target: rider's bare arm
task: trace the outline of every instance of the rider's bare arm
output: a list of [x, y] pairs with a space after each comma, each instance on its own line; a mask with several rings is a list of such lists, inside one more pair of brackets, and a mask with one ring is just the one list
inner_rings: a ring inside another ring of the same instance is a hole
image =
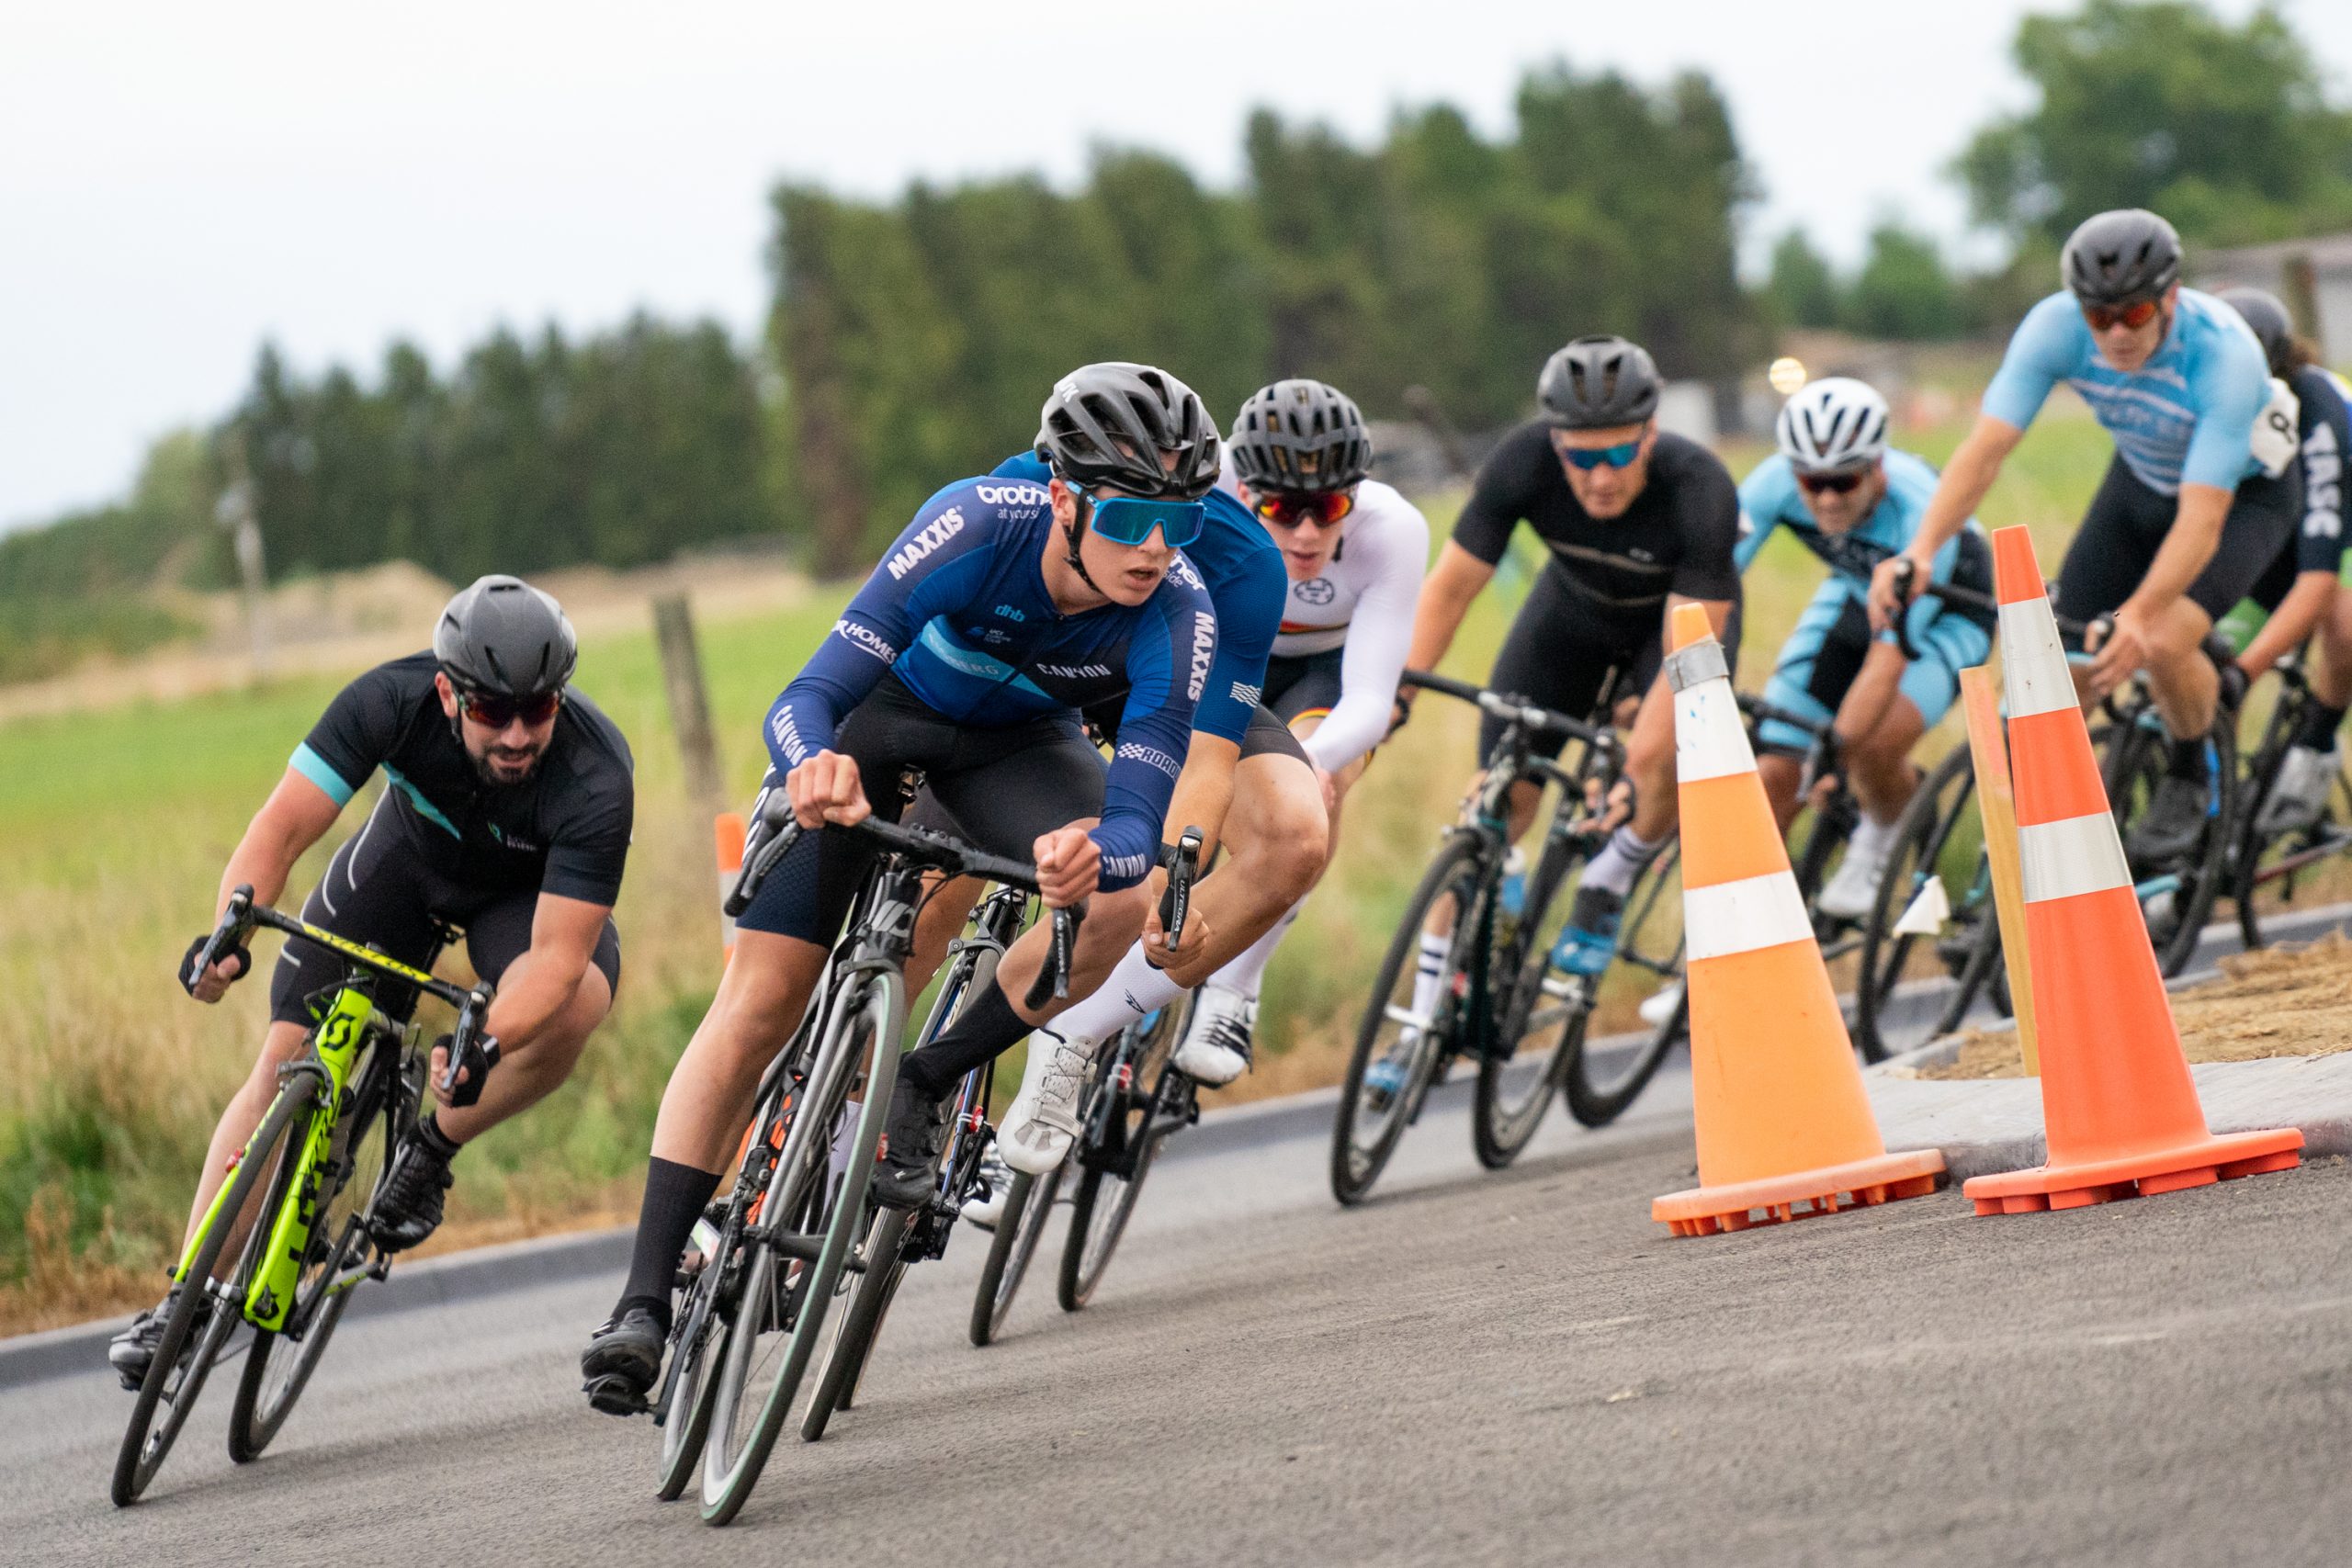
[[[1199, 826], [1204, 837], [1204, 861], [1220, 840], [1222, 826], [1234, 796], [1234, 771], [1241, 750], [1235, 741], [1195, 729], [1190, 736], [1186, 757], [1163, 821], [1170, 825]], [[1152, 877], [1155, 891], [1162, 883], [1159, 873]], [[1172, 840], [1177, 829], [1170, 826], [1164, 835]]]
[[486, 1032], [503, 1042], [526, 1042], [542, 1030], [570, 1003], [587, 971], [611, 907], [543, 892], [536, 901], [529, 948], [506, 969], [485, 1022]]
[[2144, 625], [2165, 613], [2182, 596], [2213, 557], [2234, 495], [2233, 490], [2185, 481], [2180, 488], [2177, 515], [2138, 589], [2118, 608], [2117, 616], [2132, 618]]
[[1450, 539], [1444, 546], [1423, 587], [1415, 612], [1413, 633], [1407, 661], [1409, 668], [1430, 670], [1443, 658], [1472, 603], [1491, 580], [1496, 570]]
[[2006, 460], [2023, 437], [2023, 430], [1992, 415], [1981, 415], [1943, 469], [1917, 534], [1902, 556], [1881, 564], [1874, 576], [1869, 599], [1872, 630], [1883, 632], [1892, 625], [1894, 609], [1894, 559], [1908, 558], [1914, 563], [1914, 584], [1922, 586], [1930, 580], [1937, 554], [1965, 525], [1989, 491]]
[[2250, 681], [2268, 671], [2283, 655], [2303, 644], [2335, 601], [2338, 581], [2337, 574], [2327, 571], [2300, 572], [2286, 597], [2235, 661]]
[[255, 814], [223, 872], [215, 913], [224, 910], [235, 887], [251, 885], [256, 904], [275, 904], [297, 860], [326, 833], [340, 814], [341, 806], [305, 773], [290, 766], [263, 806]]

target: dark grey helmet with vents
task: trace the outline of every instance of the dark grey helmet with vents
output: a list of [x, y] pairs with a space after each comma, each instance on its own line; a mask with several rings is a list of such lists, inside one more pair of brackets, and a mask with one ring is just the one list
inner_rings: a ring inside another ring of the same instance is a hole
[[2064, 285], [2083, 305], [2115, 308], [2158, 298], [2180, 277], [2182, 246], [2175, 228], [2162, 217], [2145, 209], [2131, 209], [2098, 213], [2082, 222], [2068, 239], [2062, 256], [2062, 275]]
[[2285, 305], [2275, 296], [2262, 289], [2242, 287], [2222, 290], [2217, 297], [2231, 307], [2243, 318], [2263, 346], [2272, 375], [2285, 377], [2293, 365], [2294, 326]]
[[511, 576], [488, 574], [458, 593], [445, 608], [435, 632], [433, 651], [443, 670], [461, 690], [528, 698], [561, 689], [573, 672], [577, 656], [576, 636], [571, 624], [553, 597]]
[[1621, 336], [1599, 335], [1577, 338], [1555, 353], [1545, 365], [1538, 381], [1539, 402], [1551, 424], [1570, 429], [1608, 428], [1646, 423], [1657, 410], [1662, 386], [1655, 363], [1645, 350]]
[[1219, 435], [1200, 398], [1183, 382], [1158, 367], [1127, 362], [1104, 362], [1081, 367], [1059, 380], [1044, 406], [1035, 450], [1060, 479], [1083, 489], [1107, 484], [1126, 494], [1155, 499], [1198, 500], [1214, 485], [1221, 466]]
[[1227, 438], [1237, 476], [1255, 491], [1297, 493], [1328, 492], [1357, 484], [1370, 474], [1373, 453], [1371, 437], [1357, 404], [1336, 388], [1311, 378], [1290, 378], [1273, 383], [1254, 393], [1242, 407]]

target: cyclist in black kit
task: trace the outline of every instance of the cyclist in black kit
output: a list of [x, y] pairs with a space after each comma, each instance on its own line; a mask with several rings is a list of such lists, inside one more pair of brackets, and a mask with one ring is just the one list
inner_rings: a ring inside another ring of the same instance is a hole
[[[1597, 976], [1610, 964], [1625, 891], [1672, 835], [1676, 821], [1672, 702], [1661, 671], [1668, 616], [1676, 604], [1702, 604], [1728, 649], [1736, 649], [1738, 493], [1727, 468], [1703, 446], [1657, 428], [1661, 381], [1647, 352], [1621, 337], [1576, 339], [1550, 358], [1539, 380], [1540, 416], [1512, 432], [1489, 457], [1419, 600], [1408, 665], [1430, 670], [1444, 656], [1471, 603], [1490, 580], [1518, 525], [1527, 523], [1552, 556], [1520, 612], [1489, 678], [1489, 686], [1573, 715], [1588, 712], [1612, 670], [1620, 672], [1619, 691], [1642, 693], [1630, 726], [1625, 786], [1609, 818], [1615, 831], [1584, 871], [1570, 918], [1570, 970]], [[1534, 787], [1522, 784], [1513, 795], [1512, 839], [1527, 830], [1538, 798]], [[1502, 726], [1490, 717], [1481, 725], [1480, 757], [1489, 753]]]
[[[243, 884], [265, 905], [277, 899], [298, 858], [331, 829], [347, 803], [379, 768], [390, 783], [363, 829], [338, 850], [301, 910], [305, 920], [417, 966], [435, 949], [440, 922], [462, 928], [475, 974], [498, 986], [481, 1055], [464, 1061], [456, 1094], [411, 1129], [393, 1152], [371, 1234], [388, 1252], [416, 1246], [438, 1225], [458, 1149], [560, 1086], [611, 1004], [619, 976], [619, 940], [610, 914], [620, 886], [633, 821], [632, 755], [617, 727], [582, 694], [566, 688], [577, 656], [573, 630], [553, 598], [511, 577], [485, 576], [450, 600], [436, 627], [432, 649], [380, 666], [355, 679], [324, 711], [249, 827], [221, 877], [219, 907]], [[299, 1050], [311, 1025], [307, 998], [343, 981], [343, 964], [318, 945], [294, 939], [283, 948], [271, 979], [271, 1023], [252, 1073], [223, 1111], [199, 1179], [190, 1226], [201, 1218], [277, 1089], [277, 1069]], [[139, 1387], [169, 1315], [169, 1298], [115, 1340], [108, 1357], [129, 1388]], [[187, 973], [209, 932], [182, 959], [181, 983], [199, 1000], [215, 1003], [253, 964], [241, 948], [199, 975]], [[414, 992], [387, 982], [377, 999], [390, 1016], [406, 1019]], [[435, 1046], [431, 1085], [441, 1094], [448, 1036]]]

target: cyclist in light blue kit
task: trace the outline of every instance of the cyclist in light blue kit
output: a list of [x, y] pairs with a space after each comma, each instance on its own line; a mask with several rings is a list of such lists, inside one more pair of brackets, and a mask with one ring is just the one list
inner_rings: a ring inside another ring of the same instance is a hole
[[[2205, 738], [2218, 707], [2218, 672], [2201, 652], [2202, 640], [2278, 557], [2302, 513], [2294, 394], [2270, 378], [2261, 345], [2234, 310], [2211, 296], [2180, 286], [2181, 245], [2170, 223], [2150, 211], [2125, 209], [2091, 217], [2070, 236], [2061, 262], [2064, 289], [2035, 305], [2017, 330], [1972, 431], [1950, 461], [1907, 555], [1923, 581], [1938, 553], [1978, 506], [2052, 389], [2062, 380], [2076, 390], [2115, 441], [2115, 456], [2059, 571], [2057, 610], [2078, 622], [2111, 615], [2114, 631], [2088, 651], [2085, 695], [2096, 701], [2143, 669], [2170, 741], [2165, 776], [2126, 849], [2142, 870], [2177, 861], [2199, 840], [2212, 790]], [[1871, 593], [1873, 627], [1883, 629], [1899, 605], [1893, 562], [1878, 569]]]
[[[1835, 722], [1841, 765], [1862, 812], [1837, 872], [1817, 897], [1820, 912], [1856, 920], [1867, 916], [1894, 846], [1895, 826], [1919, 779], [1910, 755], [1919, 739], [1945, 715], [1957, 694], [1960, 670], [1989, 657], [1993, 621], [1989, 613], [1926, 596], [1907, 608], [1905, 631], [1919, 657], [1907, 660], [1893, 631], [1872, 632], [1867, 604], [1871, 572], [1912, 543], [1937, 483], [1935, 469], [1914, 455], [1886, 446], [1889, 408], [1878, 391], [1859, 379], [1830, 378], [1811, 383], [1787, 400], [1776, 424], [1777, 448], [1740, 485], [1741, 531], [1734, 559], [1743, 574], [1773, 534], [1784, 527], [1831, 569], [1781, 649], [1764, 694], [1770, 704], [1817, 722]], [[1812, 738], [1792, 725], [1771, 720], [1760, 728], [1758, 770], [1783, 832], [1798, 811], [1802, 761]], [[1972, 520], [1935, 555], [1932, 580], [1991, 594], [1990, 546]]]

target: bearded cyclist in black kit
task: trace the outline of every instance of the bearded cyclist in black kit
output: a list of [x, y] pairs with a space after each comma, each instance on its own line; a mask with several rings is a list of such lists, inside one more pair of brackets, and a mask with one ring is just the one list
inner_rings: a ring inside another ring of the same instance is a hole
[[[1583, 872], [1566, 935], [1563, 967], [1596, 977], [1610, 965], [1626, 890], [1673, 835], [1677, 817], [1672, 698], [1661, 673], [1668, 615], [1680, 603], [1703, 604], [1728, 650], [1736, 650], [1738, 492], [1727, 469], [1703, 445], [1658, 430], [1656, 415], [1663, 385], [1649, 354], [1622, 337], [1579, 337], [1551, 357], [1539, 378], [1540, 416], [1511, 432], [1487, 459], [1419, 600], [1408, 666], [1434, 669], [1523, 521], [1551, 552], [1497, 660], [1488, 685], [1569, 715], [1589, 712], [1611, 671], [1620, 672], [1619, 691], [1642, 693], [1630, 726], [1625, 784], [1604, 820], [1614, 831]], [[1539, 791], [1525, 783], [1514, 789], [1510, 833], [1515, 841], [1532, 823]], [[1442, 931], [1424, 935], [1422, 986], [1431, 986], [1446, 953]], [[1490, 716], [1481, 724], [1480, 758], [1489, 755], [1502, 725]], [[1564, 737], [1547, 742], [1556, 756]]]

